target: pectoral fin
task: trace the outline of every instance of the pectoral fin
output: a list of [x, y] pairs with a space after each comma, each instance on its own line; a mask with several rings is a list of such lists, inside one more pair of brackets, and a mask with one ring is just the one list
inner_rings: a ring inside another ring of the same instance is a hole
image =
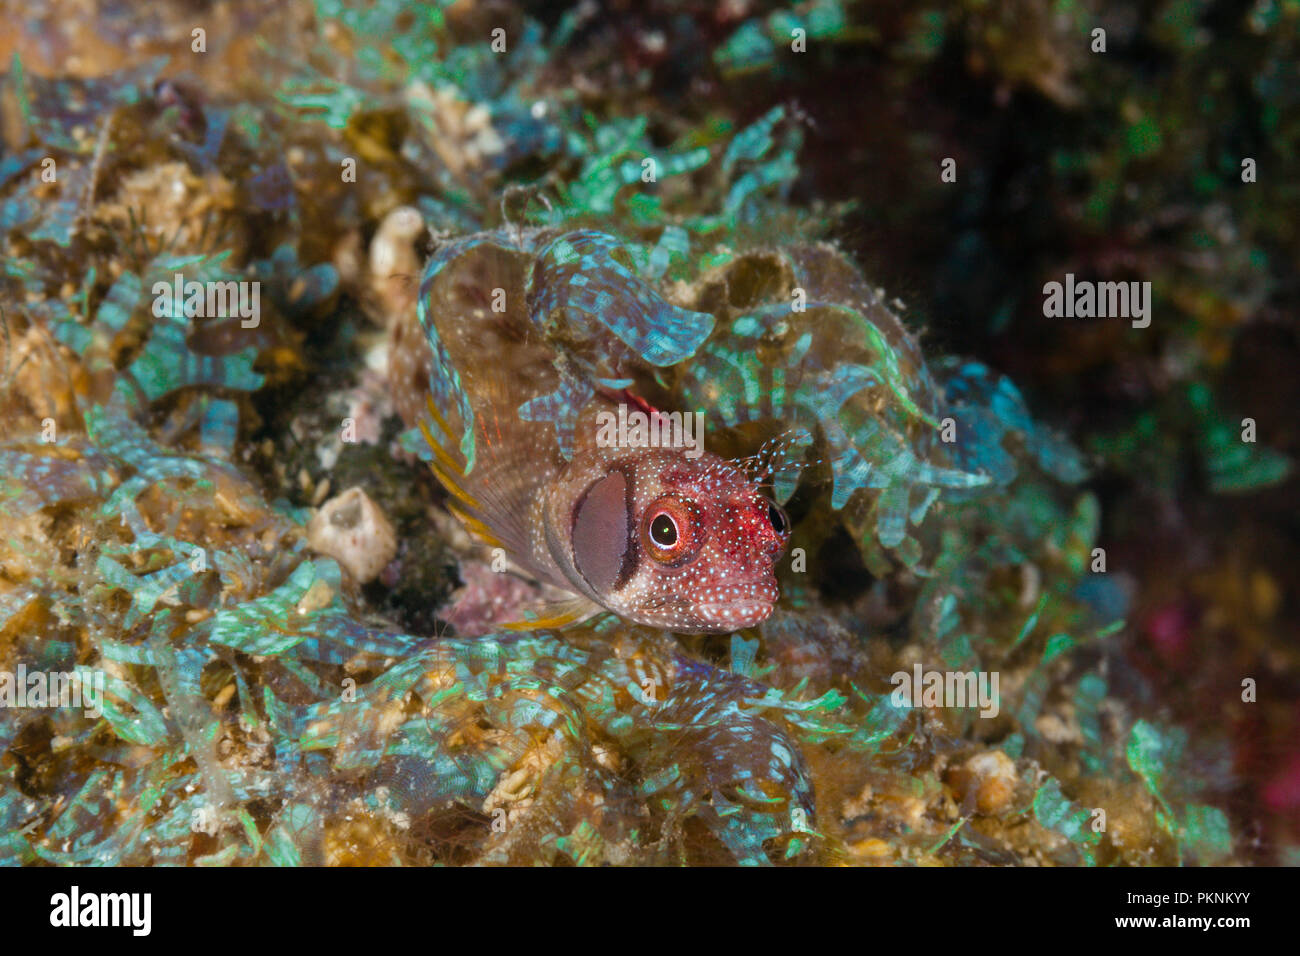
[[526, 610], [523, 619], [501, 625], [505, 629], [511, 631], [527, 631], [543, 629], [562, 628], [607, 610], [594, 602], [582, 596], [576, 596], [570, 599], [543, 603]]

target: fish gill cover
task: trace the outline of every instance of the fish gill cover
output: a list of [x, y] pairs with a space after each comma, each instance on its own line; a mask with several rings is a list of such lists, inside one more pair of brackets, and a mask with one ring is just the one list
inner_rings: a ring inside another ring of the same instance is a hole
[[[716, 84], [785, 76], [792, 30], [821, 58], [876, 35], [866, 10], [845, 2], [758, 6], [724, 28], [687, 3], [658, 6], [670, 33], [613, 62], [595, 52], [623, 27], [582, 6], [545, 21], [494, 5], [315, 2], [269, 13], [239, 3], [200, 27], [166, 13], [140, 47], [168, 55], [40, 70], [42, 15], [22, 24], [0, 95], [6, 141], [0, 163], [4, 355], [0, 457], [0, 673], [76, 674], [88, 707], [0, 706], [0, 861], [49, 864], [886, 863], [1204, 864], [1252, 860], [1228, 799], [1237, 786], [1231, 738], [1195, 738], [1162, 714], [1150, 679], [1120, 663], [1134, 605], [1132, 581], [1109, 568], [1087, 456], [1038, 416], [1012, 380], [983, 363], [922, 344], [917, 322], [831, 238], [859, 204], [809, 199], [801, 166], [816, 125], [790, 101], [741, 119], [721, 106], [671, 113], [658, 43], [678, 44]], [[536, 594], [448, 519], [418, 431], [401, 434], [379, 369], [417, 361], [401, 322], [418, 314], [434, 350], [412, 379], [465, 426], [445, 439], [475, 463], [474, 413], [462, 381], [503, 358], [489, 347], [458, 368], [425, 314], [432, 282], [475, 282], [474, 258], [487, 248], [518, 270], [507, 319], [542, 336], [562, 385], [515, 411], [571, 454], [576, 412], [598, 391], [623, 388], [662, 407], [704, 411], [713, 451], [774, 458], [773, 493], [792, 516], [791, 550], [777, 569], [783, 600], [764, 624], [729, 636], [670, 635], [606, 616], [560, 630], [498, 628]], [[1248, 492], [1288, 478], [1285, 456], [1241, 441], [1211, 388], [1199, 379], [1094, 442], [1092, 459], [1124, 470], [1153, 455], [1171, 469], [1181, 450], [1149, 451], [1161, 417], [1188, 415], [1215, 492]], [[906, 32], [907, 69], [924, 69], [954, 30], [968, 30], [1006, 84], [1039, 83], [1041, 96], [1073, 103], [1070, 80], [1000, 52], [981, 5], [955, 5], [881, 27]], [[989, 699], [952, 706], [927, 683], [930, 674], [1001, 678]], [[355, 532], [366, 520], [374, 567], [316, 537], [322, 523]], [[330, 494], [355, 485], [369, 509], [331, 510]], [[1284, 827], [1269, 833], [1275, 859], [1296, 853]]]

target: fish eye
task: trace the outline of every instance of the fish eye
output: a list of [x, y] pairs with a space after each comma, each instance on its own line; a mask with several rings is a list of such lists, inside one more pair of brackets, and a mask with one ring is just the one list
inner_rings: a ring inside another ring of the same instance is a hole
[[768, 519], [773, 529], [777, 534], [784, 535], [789, 530], [790, 524], [788, 518], [782, 508], [773, 502], [768, 502]]
[[679, 567], [693, 559], [702, 547], [701, 518], [698, 507], [694, 503], [670, 494], [656, 500], [646, 508], [641, 525], [641, 538], [644, 551], [657, 562], [672, 567]]
[[651, 522], [649, 531], [652, 542], [662, 548], [669, 549], [675, 545], [679, 537], [676, 523], [671, 516], [664, 512], [660, 512]]

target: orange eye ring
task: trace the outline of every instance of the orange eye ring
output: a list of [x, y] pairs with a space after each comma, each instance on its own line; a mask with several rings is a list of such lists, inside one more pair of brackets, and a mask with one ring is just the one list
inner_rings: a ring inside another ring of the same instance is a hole
[[644, 550], [657, 562], [670, 566], [678, 566], [688, 561], [696, 555], [699, 549], [701, 524], [699, 511], [692, 503], [675, 497], [667, 496], [656, 500], [646, 509], [642, 520], [641, 539]]

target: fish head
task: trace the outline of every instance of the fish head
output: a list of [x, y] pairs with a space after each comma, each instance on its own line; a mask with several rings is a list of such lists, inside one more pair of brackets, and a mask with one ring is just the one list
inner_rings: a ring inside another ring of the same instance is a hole
[[774, 567], [788, 544], [790, 529], [785, 513], [738, 467], [708, 452], [693, 458], [671, 449], [644, 449], [605, 464], [580, 493], [573, 505], [570, 542], [573, 567], [587, 587], [582, 588], [604, 606], [638, 623], [686, 632], [727, 632], [755, 625], [769, 617], [779, 596]]

